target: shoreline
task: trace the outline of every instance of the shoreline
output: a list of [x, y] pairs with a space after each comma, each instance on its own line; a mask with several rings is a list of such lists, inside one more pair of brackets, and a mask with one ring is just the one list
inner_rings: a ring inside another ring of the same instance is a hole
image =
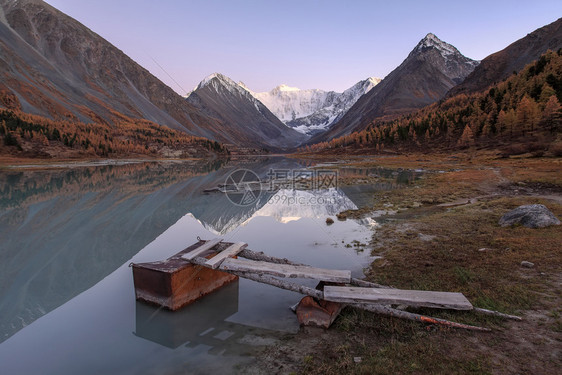
[[[240, 366], [237, 371], [245, 374], [278, 373], [329, 374], [460, 373], [490, 373], [497, 374], [526, 373], [557, 374], [562, 366], [555, 348], [562, 340], [562, 248], [562, 226], [534, 229], [521, 227], [501, 228], [497, 223], [502, 214], [520, 205], [534, 203], [545, 204], [558, 218], [562, 218], [562, 157], [519, 157], [502, 158], [492, 151], [449, 154], [370, 155], [359, 158], [322, 157], [315, 159], [304, 159], [309, 168], [359, 169], [382, 168], [420, 171], [421, 176], [399, 189], [375, 192], [368, 205], [340, 213], [341, 220], [371, 218], [379, 223], [365, 247], [375, 259], [365, 266], [365, 280], [404, 289], [463, 292], [474, 306], [524, 317], [522, 322], [505, 321], [494, 317], [484, 317], [472, 312], [437, 311], [429, 309], [406, 309], [409, 311], [466, 324], [492, 328], [492, 333], [478, 333], [444, 328], [385, 317], [347, 307], [329, 330], [304, 327], [295, 334], [284, 334], [275, 344], [262, 346], [254, 361]], [[64, 159], [35, 164], [23, 159], [13, 168], [0, 167], [2, 171], [60, 168], [95, 167], [144, 163], [207, 163], [211, 159], [159, 159], [155, 158], [97, 159], [89, 160]], [[341, 185], [360, 185], [388, 180], [382, 175], [351, 172], [338, 180]], [[521, 261], [533, 262], [534, 268], [521, 267]], [[292, 157], [288, 155], [263, 155], [258, 157]], [[447, 357], [442, 361], [431, 361], [436, 357]], [[331, 225], [339, 226], [339, 219]]]
[[[508, 210], [524, 204], [543, 203], [562, 219], [562, 158], [500, 158], [491, 152], [449, 155], [416, 154], [342, 160], [335, 157], [334, 167], [381, 167], [422, 169], [440, 173], [428, 173], [408, 187], [378, 194], [374, 205], [344, 212], [348, 219], [371, 217], [378, 210], [395, 211], [376, 219], [382, 224], [373, 231], [371, 255], [378, 256], [366, 270], [366, 280], [399, 288], [463, 292], [475, 306], [523, 316], [523, 322], [506, 321], [469, 312], [438, 311], [427, 309], [419, 311], [432, 316], [492, 328], [492, 333], [477, 333], [461, 330], [447, 329], [380, 316], [347, 307], [329, 330], [306, 327], [273, 347], [265, 347], [254, 362], [241, 369], [241, 373], [355, 374], [433, 373], [440, 374], [491, 373], [495, 374], [528, 373], [558, 374], [562, 364], [554, 346], [562, 340], [562, 248], [562, 225], [534, 230], [522, 227], [502, 228], [496, 222]], [[536, 265], [529, 269], [520, 266], [522, 261], [531, 261]], [[325, 162], [330, 158], [320, 157], [317, 162]], [[447, 360], [433, 361], [436, 356]]]
[[122, 165], [144, 163], [153, 163], [164, 162], [173, 163], [196, 162], [208, 162], [220, 159], [220, 158], [209, 159], [205, 158], [184, 158], [180, 159], [172, 158], [127, 158], [71, 159], [20, 159], [0, 158], [0, 170], [15, 170], [22, 169], [26, 170], [41, 169], [61, 169], [68, 168], [68, 169], [84, 167], [92, 167], [112, 165]]

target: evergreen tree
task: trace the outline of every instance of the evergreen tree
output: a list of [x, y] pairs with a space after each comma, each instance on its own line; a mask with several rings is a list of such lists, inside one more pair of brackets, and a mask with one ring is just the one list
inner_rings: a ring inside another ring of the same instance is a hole
[[556, 95], [552, 95], [547, 102], [541, 118], [541, 122], [543, 126], [553, 132], [557, 131], [560, 127], [560, 123], [562, 118], [561, 107]]
[[459, 145], [463, 147], [467, 147], [473, 145], [474, 143], [474, 137], [473, 132], [470, 126], [467, 124], [465, 127], [460, 139], [459, 140]]

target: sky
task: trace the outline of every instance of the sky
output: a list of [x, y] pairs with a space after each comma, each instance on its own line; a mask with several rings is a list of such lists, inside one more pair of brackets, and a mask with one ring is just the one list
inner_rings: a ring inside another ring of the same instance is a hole
[[430, 32], [459, 49], [465, 56], [480, 60], [533, 31], [562, 17], [562, 1], [474, 1], [321, 0], [46, 0], [53, 6], [76, 19], [106, 39], [183, 96], [208, 75], [217, 72], [244, 83], [255, 92], [268, 91], [281, 84], [307, 89], [313, 88], [340, 92], [371, 76], [383, 78], [401, 63], [421, 39]]

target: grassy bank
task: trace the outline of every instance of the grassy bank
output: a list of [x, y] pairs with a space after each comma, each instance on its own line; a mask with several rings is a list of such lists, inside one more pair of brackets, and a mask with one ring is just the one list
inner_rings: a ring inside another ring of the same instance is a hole
[[[501, 159], [489, 154], [460, 154], [453, 157], [420, 155], [388, 157], [375, 160], [347, 160], [345, 165], [422, 168], [430, 172], [407, 188], [378, 193], [374, 206], [346, 213], [348, 217], [368, 217], [371, 212], [382, 207], [399, 213], [382, 219], [384, 224], [374, 232], [372, 240], [373, 255], [381, 256], [366, 271], [368, 280], [401, 288], [463, 292], [475, 306], [523, 316], [523, 322], [507, 321], [470, 312], [439, 311], [426, 309], [410, 310], [433, 316], [493, 328], [492, 333], [477, 333], [432, 327], [347, 308], [329, 331], [305, 329], [279, 346], [267, 349], [257, 366], [278, 373], [333, 374], [454, 374], [501, 374], [524, 373], [556, 374], [561, 371], [562, 324], [561, 313], [562, 226], [539, 229], [521, 227], [503, 228], [497, 224], [500, 217], [509, 210], [523, 204], [544, 203], [557, 217], [562, 218], [562, 199], [561, 162], [559, 158], [531, 158]], [[522, 260], [534, 263], [534, 268], [521, 267]]]

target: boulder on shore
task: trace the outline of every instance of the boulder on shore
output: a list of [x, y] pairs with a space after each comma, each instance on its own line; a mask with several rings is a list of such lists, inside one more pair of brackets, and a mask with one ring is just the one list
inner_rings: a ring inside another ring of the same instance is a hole
[[560, 225], [561, 223], [559, 219], [545, 206], [541, 204], [533, 204], [529, 205], [520, 206], [515, 209], [508, 212], [501, 217], [498, 224], [503, 227], [519, 224], [529, 228], [540, 228], [552, 225]]

